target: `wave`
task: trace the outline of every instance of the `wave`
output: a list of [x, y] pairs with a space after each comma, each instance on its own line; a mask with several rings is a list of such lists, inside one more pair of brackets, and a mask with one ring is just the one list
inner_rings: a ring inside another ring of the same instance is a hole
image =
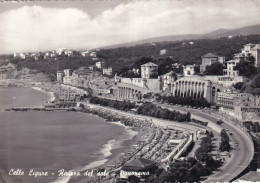
[[39, 87], [31, 87], [32, 89], [40, 91], [43, 90]]
[[[87, 170], [93, 169], [103, 165], [108, 161], [108, 156], [109, 158], [112, 154], [111, 150], [121, 147], [123, 142], [126, 140], [127, 140], [131, 139], [139, 133], [131, 129], [133, 128], [124, 125], [120, 122], [109, 122], [115, 125], [121, 126], [125, 128], [126, 133], [119, 138], [119, 140], [113, 139], [108, 140], [108, 142], [101, 147], [96, 154], [100, 154], [102, 158], [101, 160], [94, 161], [90, 163], [83, 167], [68, 171], [71, 172], [83, 172]], [[67, 176], [63, 177], [60, 177], [56, 180], [50, 183], [68, 183], [71, 177], [72, 176]]]
[[32, 87], [31, 88], [38, 91], [41, 91], [47, 94], [49, 98], [49, 101], [54, 101], [55, 99], [55, 97], [54, 92], [48, 92], [39, 87], [34, 87], [36, 86]]

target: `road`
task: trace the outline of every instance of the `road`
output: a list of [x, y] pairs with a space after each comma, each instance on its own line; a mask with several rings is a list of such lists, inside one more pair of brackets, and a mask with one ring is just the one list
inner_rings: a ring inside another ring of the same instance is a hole
[[[231, 158], [228, 158], [225, 164], [221, 167], [220, 171], [217, 171], [206, 180], [203, 182], [226, 182], [230, 181], [238, 175], [246, 168], [247, 168], [254, 154], [254, 147], [252, 142], [249, 137], [243, 131], [242, 133], [243, 129], [241, 129], [230, 122], [223, 120], [224, 123], [221, 124], [222, 128], [230, 130], [228, 132], [233, 134], [229, 136], [231, 140], [231, 144], [234, 148], [231, 153]], [[221, 116], [218, 118], [204, 113], [199, 110], [180, 107], [178, 106], [172, 106], [172, 108], [176, 110], [189, 111], [194, 115], [198, 116], [207, 120], [215, 122], [221, 118]], [[238, 146], [234, 145], [238, 142]]]
[[[244, 132], [242, 128], [240, 128], [232, 123], [232, 122], [225, 120], [221, 121], [225, 122], [220, 125], [225, 129], [229, 129], [229, 131], [234, 135], [230, 135], [231, 143], [231, 144], [234, 148], [231, 153], [231, 158], [228, 158], [225, 163], [220, 169], [220, 170], [211, 175], [208, 179], [203, 182], [228, 182], [235, 178], [238, 175], [245, 169], [247, 168], [251, 161], [253, 157], [254, 153], [254, 146], [252, 141], [248, 135]], [[194, 109], [181, 107], [180, 106], [172, 105], [160, 104], [156, 103], [154, 104], [159, 105], [163, 107], [172, 108], [172, 109], [185, 112], [190, 111], [191, 114], [199, 117], [209, 121], [215, 122], [221, 119], [221, 116], [217, 117], [210, 115], [207, 114], [198, 109]], [[236, 143], [238, 143], [238, 146], [236, 146]]]

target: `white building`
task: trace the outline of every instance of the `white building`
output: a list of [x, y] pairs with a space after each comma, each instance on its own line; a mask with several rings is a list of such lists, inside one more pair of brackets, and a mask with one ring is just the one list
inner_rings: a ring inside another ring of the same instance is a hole
[[81, 55], [84, 57], [88, 56], [89, 55], [89, 51], [84, 51], [80, 53], [82, 54]]
[[184, 76], [191, 76], [195, 74], [195, 70], [194, 69], [195, 65], [185, 65], [187, 66], [183, 66], [183, 70]]
[[97, 57], [96, 52], [92, 52], [91, 51], [90, 56], [96, 58]]
[[158, 74], [158, 65], [151, 62], [148, 62], [148, 63], [141, 65], [141, 77], [145, 79], [156, 78], [157, 78]]
[[160, 49], [160, 55], [164, 55], [168, 52], [167, 51], [166, 49], [162, 49], [161, 51]]
[[96, 67], [100, 69], [103, 69], [105, 66], [105, 62], [103, 61], [98, 61], [100, 62], [96, 62]]
[[108, 76], [112, 75], [112, 67], [107, 67], [109, 68], [104, 68], [102, 71], [103, 74], [106, 75], [110, 75]]
[[239, 60], [235, 59], [236, 60], [231, 60], [226, 62], [227, 64], [227, 69], [224, 69], [223, 71], [224, 75], [228, 76], [233, 77], [239, 76], [239, 72], [236, 70], [234, 70], [234, 68], [236, 65], [236, 64], [240, 62]]
[[246, 56], [252, 55], [255, 59], [255, 67], [258, 67], [260, 64], [260, 44], [254, 44], [250, 43], [243, 46], [245, 47], [241, 49], [241, 53], [242, 55], [248, 57]]
[[172, 71], [170, 71], [170, 72], [160, 76], [162, 78], [163, 86], [163, 90], [164, 90], [170, 86], [170, 84], [174, 82], [175, 80], [175, 73]]

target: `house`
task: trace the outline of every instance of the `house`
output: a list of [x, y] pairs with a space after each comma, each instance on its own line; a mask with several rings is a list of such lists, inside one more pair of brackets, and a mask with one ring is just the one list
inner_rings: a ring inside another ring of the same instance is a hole
[[103, 74], [106, 75], [110, 75], [108, 76], [112, 75], [112, 67], [107, 67], [109, 68], [104, 68], [102, 71]]
[[148, 62], [148, 63], [141, 65], [141, 77], [144, 79], [157, 78], [158, 76], [158, 65], [151, 62]]
[[203, 74], [205, 72], [206, 68], [206, 66], [209, 66], [213, 64], [213, 63], [217, 63], [218, 61], [218, 56], [211, 53], [207, 53], [207, 54], [202, 56], [201, 58], [202, 60], [202, 64], [200, 66], [200, 73]]
[[194, 67], [195, 69], [195, 64], [193, 65], [189, 65], [183, 66], [183, 70], [184, 76], [191, 76], [195, 74], [195, 70]]
[[175, 81], [176, 74], [172, 71], [169, 72], [165, 74], [160, 76], [162, 79], [163, 86], [163, 90], [164, 90], [169, 87], [171, 83]]
[[134, 160], [133, 161], [126, 164], [121, 168], [120, 173], [120, 179], [126, 179], [130, 176], [133, 175], [139, 177], [139, 178], [145, 176], [149, 176], [150, 174], [150, 172], [148, 172], [156, 166], [155, 162], [149, 160], [144, 158], [138, 158]]
[[161, 51], [160, 49], [160, 55], [164, 55], [168, 52], [167, 51], [166, 49], [162, 49]]
[[88, 56], [89, 55], [89, 51], [84, 51], [80, 53], [82, 54], [81, 55], [84, 57]]
[[61, 82], [62, 83], [63, 82], [63, 78], [65, 74], [64, 71], [60, 70], [58, 71], [57, 72], [57, 82]]
[[105, 67], [106, 63], [103, 61], [98, 61], [100, 62], [96, 62], [96, 67], [100, 69], [103, 69]]
[[239, 72], [233, 68], [237, 65], [238, 62], [239, 64], [240, 60], [235, 59], [233, 60], [227, 61], [227, 69], [224, 69], [223, 71], [224, 75], [228, 76], [233, 77], [239, 76]]
[[91, 51], [90, 56], [96, 58], [97, 57], [96, 52], [92, 52]]

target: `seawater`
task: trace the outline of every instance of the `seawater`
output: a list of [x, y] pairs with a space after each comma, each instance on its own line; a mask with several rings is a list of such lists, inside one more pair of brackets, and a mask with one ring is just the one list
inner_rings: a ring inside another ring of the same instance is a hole
[[[103, 164], [112, 156], [111, 150], [114, 148], [122, 148], [122, 139], [132, 138], [133, 136], [128, 134], [125, 127], [111, 123], [105, 122], [102, 118], [84, 113], [77, 112], [57, 111], [50, 112], [42, 111], [36, 111], [18, 112], [10, 111], [6, 112], [0, 111], [0, 166], [2, 174], [6, 177], [15, 182], [50, 182], [54, 181], [59, 182], [66, 182], [70, 179], [67, 177], [58, 177], [58, 172], [61, 168], [67, 171], [75, 170], [76, 171], [90, 169]], [[43, 104], [48, 99], [48, 95], [41, 91], [34, 90], [30, 88], [0, 88], [0, 103], [1, 107], [22, 106], [35, 106]], [[42, 172], [49, 172], [47, 177], [36, 177], [27, 176], [30, 169]], [[8, 176], [10, 169], [21, 169], [25, 172], [25, 176]]]

